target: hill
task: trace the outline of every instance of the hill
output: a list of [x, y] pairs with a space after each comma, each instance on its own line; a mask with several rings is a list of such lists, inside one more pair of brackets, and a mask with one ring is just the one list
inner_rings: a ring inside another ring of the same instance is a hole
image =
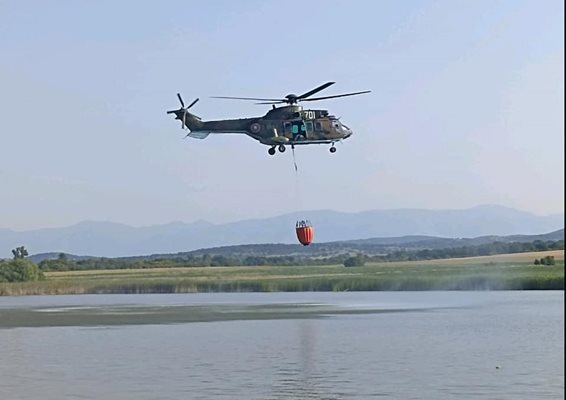
[[488, 235], [500, 235], [537, 234], [563, 228], [563, 215], [543, 216], [499, 206], [480, 206], [462, 210], [434, 210], [412, 209], [376, 210], [353, 213], [320, 210], [289, 214], [263, 219], [253, 219], [218, 225], [202, 221], [191, 223], [174, 223], [138, 228], [110, 222], [82, 222], [72, 226], [59, 228], [49, 228], [22, 232], [0, 229], [0, 248], [4, 257], [10, 257], [10, 249], [24, 244], [30, 253], [61, 252], [82, 255], [113, 257], [163, 253], [173, 253], [213, 247], [254, 243], [296, 243], [294, 225], [297, 219], [309, 218], [315, 226], [317, 243], [358, 240], [369, 238], [396, 238], [413, 235], [402, 240], [416, 242], [432, 237], [435, 241], [441, 238], [475, 238]]
[[[290, 257], [315, 258], [326, 258], [355, 253], [363, 253], [369, 256], [383, 255], [401, 251], [410, 252], [421, 250], [442, 250], [469, 247], [470, 248], [497, 243], [528, 243], [554, 241], [561, 241], [564, 237], [564, 229], [541, 235], [484, 236], [476, 238], [456, 239], [422, 236], [409, 236], [393, 238], [377, 238], [358, 240], [315, 243], [307, 247], [300, 246], [296, 244], [254, 244], [227, 246], [200, 249], [184, 252], [127, 257], [120, 257], [116, 260], [128, 262], [177, 259], [182, 260], [207, 256], [213, 257], [218, 256], [242, 259], [248, 257]], [[47, 259], [56, 259], [60, 253], [42, 253], [30, 256], [31, 260], [37, 263]], [[86, 260], [93, 257], [64, 254], [69, 261], [77, 261]]]

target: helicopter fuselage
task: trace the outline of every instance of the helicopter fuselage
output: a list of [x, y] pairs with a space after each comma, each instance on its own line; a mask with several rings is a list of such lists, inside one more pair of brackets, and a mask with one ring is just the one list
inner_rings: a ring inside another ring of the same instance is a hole
[[[284, 151], [284, 145], [329, 144], [334, 145], [335, 142], [348, 138], [353, 134], [352, 130], [340, 122], [338, 118], [328, 114], [328, 110], [306, 110], [295, 104], [271, 109], [264, 117], [224, 120], [202, 121], [196, 116], [186, 111], [175, 112], [177, 120], [185, 121], [183, 125], [191, 131], [187, 136], [203, 139], [210, 134], [229, 133], [240, 133], [245, 134], [265, 145], [272, 146], [268, 154], [275, 154], [274, 148], [278, 146], [280, 152]], [[332, 145], [331, 152], [336, 151]]]
[[[339, 118], [329, 115], [327, 110], [304, 110], [298, 103], [306, 101], [317, 101], [358, 95], [370, 93], [370, 90], [318, 97], [311, 97], [335, 83], [336, 82], [327, 82], [315, 88], [299, 95], [289, 94], [282, 98], [268, 98], [221, 96], [213, 96], [213, 98], [237, 100], [260, 101], [255, 104], [272, 104], [272, 109], [263, 117], [228, 120], [204, 121], [187, 111], [198, 102], [198, 98], [186, 106], [180, 94], [176, 94], [181, 105], [180, 109], [167, 111], [167, 114], [175, 114], [177, 119], [181, 120], [182, 128], [190, 131], [187, 136], [203, 139], [212, 133], [243, 133], [264, 144], [272, 147], [267, 151], [271, 155], [275, 154], [277, 148], [280, 152], [284, 152], [287, 144], [291, 146], [310, 144], [331, 144], [330, 152], [335, 153], [334, 142], [348, 138], [353, 134], [352, 130], [340, 122]], [[288, 104], [277, 108], [276, 104]]]

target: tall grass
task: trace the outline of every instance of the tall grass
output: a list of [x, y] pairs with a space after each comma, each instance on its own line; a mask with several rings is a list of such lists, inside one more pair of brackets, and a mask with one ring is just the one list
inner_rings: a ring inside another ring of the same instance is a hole
[[427, 261], [421, 262], [384, 263], [348, 268], [336, 265], [311, 267], [237, 267], [173, 268], [59, 272], [47, 273], [44, 281], [18, 283], [0, 283], [0, 295], [54, 294], [117, 293], [184, 293], [207, 292], [346, 291], [452, 290], [564, 290], [564, 262], [563, 257], [553, 266], [532, 266], [534, 260], [497, 257], [480, 259]]

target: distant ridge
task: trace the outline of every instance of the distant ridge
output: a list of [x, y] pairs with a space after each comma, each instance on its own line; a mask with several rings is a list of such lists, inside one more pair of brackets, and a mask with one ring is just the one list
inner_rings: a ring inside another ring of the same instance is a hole
[[318, 210], [287, 214], [271, 218], [246, 220], [224, 224], [213, 224], [203, 221], [192, 223], [179, 222], [138, 228], [116, 223], [86, 221], [68, 227], [43, 229], [21, 232], [17, 232], [7, 229], [0, 229], [0, 256], [10, 257], [10, 249], [23, 245], [33, 254], [55, 252], [94, 256], [117, 257], [184, 252], [203, 248], [260, 243], [296, 244], [294, 226], [297, 219], [309, 218], [315, 226], [315, 243], [360, 240], [386, 240], [409, 236], [403, 240], [414, 241], [432, 239], [476, 238], [491, 235], [503, 236], [514, 235], [534, 235], [558, 230], [564, 227], [564, 215], [540, 216], [506, 207], [489, 205], [460, 210], [433, 210], [411, 209], [377, 210], [349, 213], [326, 210]]
[[[225, 246], [200, 249], [184, 252], [165, 254], [157, 254], [128, 257], [120, 257], [120, 259], [141, 261], [146, 260], [180, 258], [192, 256], [214, 255], [231, 256], [266, 256], [273, 257], [280, 256], [299, 255], [311, 257], [326, 256], [359, 251], [373, 255], [394, 250], [402, 250], [443, 249], [462, 247], [466, 246], [470, 247], [494, 243], [529, 243], [537, 241], [558, 241], [564, 239], [564, 228], [547, 234], [535, 235], [486, 236], [475, 238], [454, 239], [424, 236], [409, 236], [393, 238], [374, 238], [358, 240], [316, 243], [308, 247], [303, 247], [296, 244], [277, 244], [269, 243]], [[41, 253], [30, 256], [31, 260], [37, 263], [47, 259], [57, 259], [61, 253]], [[78, 261], [94, 257], [64, 254], [69, 260]]]
[[531, 242], [536, 240], [549, 241], [564, 240], [564, 229], [560, 229], [549, 233], [536, 235], [511, 235], [503, 236], [491, 235], [481, 236], [474, 238], [445, 238], [426, 236], [407, 236], [396, 238], [375, 238], [347, 241], [351, 243], [364, 244], [375, 244], [386, 245], [390, 244], [403, 245], [411, 247], [444, 248], [450, 247], [471, 246], [497, 242], [509, 243], [514, 242]]

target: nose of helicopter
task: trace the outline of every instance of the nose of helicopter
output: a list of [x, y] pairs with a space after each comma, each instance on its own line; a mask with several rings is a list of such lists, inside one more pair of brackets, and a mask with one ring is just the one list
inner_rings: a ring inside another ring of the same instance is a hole
[[342, 124], [342, 128], [344, 132], [345, 137], [343, 138], [347, 138], [350, 137], [353, 133], [353, 132], [349, 127], [344, 124]]

